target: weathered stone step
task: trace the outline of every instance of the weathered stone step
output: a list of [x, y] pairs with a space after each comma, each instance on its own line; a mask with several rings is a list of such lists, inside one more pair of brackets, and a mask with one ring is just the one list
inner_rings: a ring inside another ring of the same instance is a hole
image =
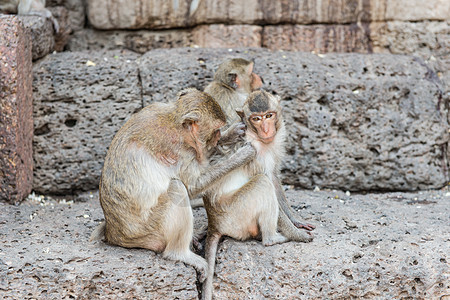
[[[214, 294], [217, 299], [388, 299], [447, 299], [450, 289], [449, 272], [450, 248], [448, 227], [450, 212], [450, 194], [447, 190], [411, 193], [398, 193], [355, 195], [336, 191], [299, 191], [289, 190], [286, 197], [307, 222], [316, 225], [315, 238], [311, 243], [288, 243], [266, 247], [256, 240], [241, 242], [226, 238], [219, 246], [214, 281]], [[127, 249], [98, 242], [89, 242], [89, 235], [103, 218], [97, 194], [84, 195], [84, 201], [62, 202], [46, 199], [29, 200], [17, 207], [0, 202], [0, 298], [8, 299], [198, 299], [198, 288], [194, 269], [182, 263], [166, 260], [151, 251], [142, 249]], [[196, 229], [206, 224], [206, 215], [203, 208], [194, 211]]]

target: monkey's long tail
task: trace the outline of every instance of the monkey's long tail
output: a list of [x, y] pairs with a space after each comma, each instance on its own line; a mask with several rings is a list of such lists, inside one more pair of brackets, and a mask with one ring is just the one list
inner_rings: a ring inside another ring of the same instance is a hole
[[107, 223], [103, 222], [99, 224], [91, 234], [90, 237], [90, 242], [94, 241], [95, 240], [99, 240], [103, 238], [104, 236], [104, 235], [106, 224]]
[[207, 277], [203, 284], [202, 291], [202, 300], [211, 300], [213, 292], [213, 281], [215, 265], [216, 254], [219, 242], [222, 235], [216, 232], [211, 234], [209, 231], [206, 240], [206, 249], [205, 256], [208, 266]]

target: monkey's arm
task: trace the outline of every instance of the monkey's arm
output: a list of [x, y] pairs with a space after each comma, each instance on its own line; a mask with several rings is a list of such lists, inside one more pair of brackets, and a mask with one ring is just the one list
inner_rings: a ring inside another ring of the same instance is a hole
[[244, 136], [245, 136], [246, 125], [242, 122], [236, 122], [231, 125], [225, 130], [221, 133], [221, 138], [218, 143], [219, 146], [223, 145], [234, 144]]
[[191, 199], [196, 197], [206, 189], [212, 185], [217, 180], [221, 178], [225, 175], [237, 168], [249, 162], [255, 158], [256, 154], [256, 150], [250, 144], [246, 144], [227, 159], [223, 159], [214, 165], [210, 166], [198, 179], [195, 186], [188, 188]]
[[277, 175], [278, 174], [274, 174], [273, 179], [273, 183], [276, 190], [277, 198], [279, 205], [280, 209], [284, 212], [290, 221], [298, 228], [302, 228], [309, 231], [315, 229], [315, 226], [311, 224], [306, 224], [302, 223], [296, 219], [292, 210], [287, 201], [286, 196], [282, 187], [279, 179]]

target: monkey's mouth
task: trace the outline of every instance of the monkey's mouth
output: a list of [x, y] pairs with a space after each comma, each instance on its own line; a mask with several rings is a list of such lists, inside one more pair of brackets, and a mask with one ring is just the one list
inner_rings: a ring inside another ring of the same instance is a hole
[[270, 143], [274, 140], [275, 136], [274, 134], [273, 136], [267, 137], [260, 137], [260, 139], [263, 143], [267, 144]]

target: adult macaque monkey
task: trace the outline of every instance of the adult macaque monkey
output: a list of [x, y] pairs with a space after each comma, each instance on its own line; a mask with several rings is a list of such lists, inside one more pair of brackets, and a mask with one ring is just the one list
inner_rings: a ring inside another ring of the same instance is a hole
[[3, 11], [20, 15], [34, 15], [39, 16], [50, 19], [53, 24], [55, 32], [59, 32], [59, 25], [57, 21], [49, 10], [45, 8], [45, 0], [0, 0], [0, 12]]
[[113, 139], [105, 159], [99, 188], [101, 205], [106, 219], [92, 234], [91, 240], [100, 238], [104, 235], [108, 243], [130, 248], [144, 248], [163, 253], [163, 257], [181, 261], [193, 266], [200, 273], [199, 278], [203, 282], [207, 269], [207, 263], [203, 258], [193, 253], [190, 249], [193, 232], [193, 216], [189, 200], [203, 191], [222, 176], [254, 158], [255, 152], [252, 146], [246, 145], [241, 148], [228, 160], [224, 159], [213, 166], [209, 166], [209, 153], [215, 147], [220, 136], [220, 129], [225, 123], [225, 117], [219, 105], [207, 94], [194, 89], [187, 89], [178, 94], [176, 102], [167, 104], [159, 103], [151, 104], [130, 118]]
[[[223, 137], [220, 143], [220, 147], [225, 148], [222, 152], [227, 153], [226, 147], [236, 142], [237, 136], [241, 134], [243, 130], [239, 117], [236, 113], [237, 110], [241, 110], [243, 105], [250, 93], [262, 87], [263, 81], [257, 74], [253, 73], [254, 63], [250, 61], [240, 58], [235, 58], [223, 62], [218, 68], [214, 76], [214, 80], [204, 90], [209, 94], [219, 103], [226, 115], [228, 129], [221, 133]], [[305, 224], [297, 220], [292, 209], [287, 202], [287, 200], [278, 175], [272, 176], [272, 183], [276, 188], [277, 198], [281, 209], [296, 227], [308, 230], [313, 230], [316, 226], [309, 224]], [[193, 207], [199, 206], [198, 202], [194, 202]]]
[[[203, 198], [208, 217], [208, 230], [206, 242], [205, 256], [208, 263], [208, 275], [203, 286], [202, 299], [211, 299], [213, 287], [212, 282], [214, 273], [215, 257], [219, 241], [223, 234], [239, 240], [243, 240], [253, 237], [261, 237], [263, 245], [267, 246], [291, 240], [305, 242], [311, 242], [313, 237], [309, 232], [299, 229], [292, 224], [285, 213], [279, 207], [278, 200], [279, 188], [273, 184], [274, 178], [278, 176], [279, 169], [285, 150], [285, 138], [286, 132], [281, 113], [280, 99], [262, 90], [251, 93], [239, 114], [247, 126], [245, 141], [237, 143], [236, 147], [245, 142], [250, 143], [255, 148], [257, 153], [255, 158], [247, 164], [231, 172], [222, 178], [208, 189]], [[277, 222], [281, 231], [280, 235], [277, 231]], [[217, 159], [221, 161], [225, 158], [220, 155]], [[216, 157], [212, 157], [213, 162]]]

